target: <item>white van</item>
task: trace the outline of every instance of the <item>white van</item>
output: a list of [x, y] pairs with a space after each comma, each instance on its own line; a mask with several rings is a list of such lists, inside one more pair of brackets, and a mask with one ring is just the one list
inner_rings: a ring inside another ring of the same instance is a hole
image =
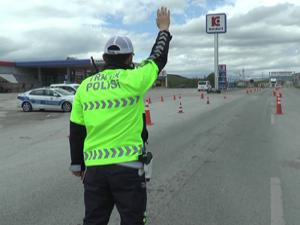
[[271, 87], [276, 87], [277, 83], [277, 79], [275, 78], [270, 78], [270, 81]]
[[68, 83], [63, 83], [61, 84], [51, 84], [50, 87], [53, 88], [60, 88], [70, 92], [73, 94], [75, 94], [77, 89], [79, 86], [80, 85], [76, 83], [72, 83], [66, 84]]
[[211, 90], [211, 86], [209, 81], [198, 81], [198, 91], [203, 91], [210, 92]]

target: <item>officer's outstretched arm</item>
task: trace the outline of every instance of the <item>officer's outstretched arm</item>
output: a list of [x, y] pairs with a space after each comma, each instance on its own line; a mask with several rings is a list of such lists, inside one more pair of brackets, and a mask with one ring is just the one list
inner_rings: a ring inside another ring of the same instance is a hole
[[169, 32], [170, 18], [170, 12], [167, 8], [161, 7], [163, 8], [158, 9], [157, 14], [157, 20], [156, 18], [157, 25], [160, 31], [159, 32], [154, 45], [152, 49], [151, 53], [147, 60], [144, 61], [134, 69], [130, 71], [129, 75], [126, 80], [128, 85], [132, 87], [135, 91], [136, 90], [138, 95], [143, 94], [151, 88], [161, 70], [163, 69], [167, 62], [168, 53], [169, 47], [169, 43], [171, 39], [171, 36]]
[[160, 30], [156, 39], [156, 41], [152, 49], [149, 59], [152, 59], [156, 64], [158, 66], [159, 72], [163, 69], [167, 62], [168, 53], [169, 49], [169, 43], [172, 37], [170, 34], [169, 30], [170, 22], [170, 12], [167, 8], [163, 7], [161, 7], [161, 8], [157, 10], [157, 15], [156, 22], [159, 29]]

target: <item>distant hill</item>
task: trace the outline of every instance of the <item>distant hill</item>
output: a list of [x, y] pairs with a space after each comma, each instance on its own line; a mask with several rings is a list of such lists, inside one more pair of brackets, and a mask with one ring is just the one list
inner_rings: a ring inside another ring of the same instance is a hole
[[174, 74], [168, 74], [168, 87], [171, 88], [197, 88], [197, 83], [199, 79], [197, 78], [189, 78]]

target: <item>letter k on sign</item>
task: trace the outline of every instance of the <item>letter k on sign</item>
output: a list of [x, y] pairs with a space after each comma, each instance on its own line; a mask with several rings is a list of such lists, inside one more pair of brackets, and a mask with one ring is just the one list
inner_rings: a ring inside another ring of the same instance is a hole
[[214, 16], [216, 17], [212, 17], [211, 24], [212, 27], [216, 26], [220, 26], [220, 16]]

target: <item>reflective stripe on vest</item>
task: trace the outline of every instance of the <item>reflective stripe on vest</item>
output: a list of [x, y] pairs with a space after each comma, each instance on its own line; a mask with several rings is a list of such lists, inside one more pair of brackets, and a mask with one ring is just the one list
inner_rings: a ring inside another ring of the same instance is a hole
[[82, 105], [84, 111], [92, 110], [105, 109], [117, 108], [121, 107], [130, 106], [139, 102], [139, 96], [134, 96], [136, 97], [131, 97], [118, 99], [108, 100], [104, 100], [92, 101], [84, 102]]
[[86, 151], [84, 153], [84, 159], [86, 166], [101, 165], [111, 164], [125, 162], [130, 161], [134, 161], [138, 160], [138, 156], [142, 153], [143, 148], [142, 144], [138, 146], [127, 146], [112, 148], [94, 149], [96, 150]]

